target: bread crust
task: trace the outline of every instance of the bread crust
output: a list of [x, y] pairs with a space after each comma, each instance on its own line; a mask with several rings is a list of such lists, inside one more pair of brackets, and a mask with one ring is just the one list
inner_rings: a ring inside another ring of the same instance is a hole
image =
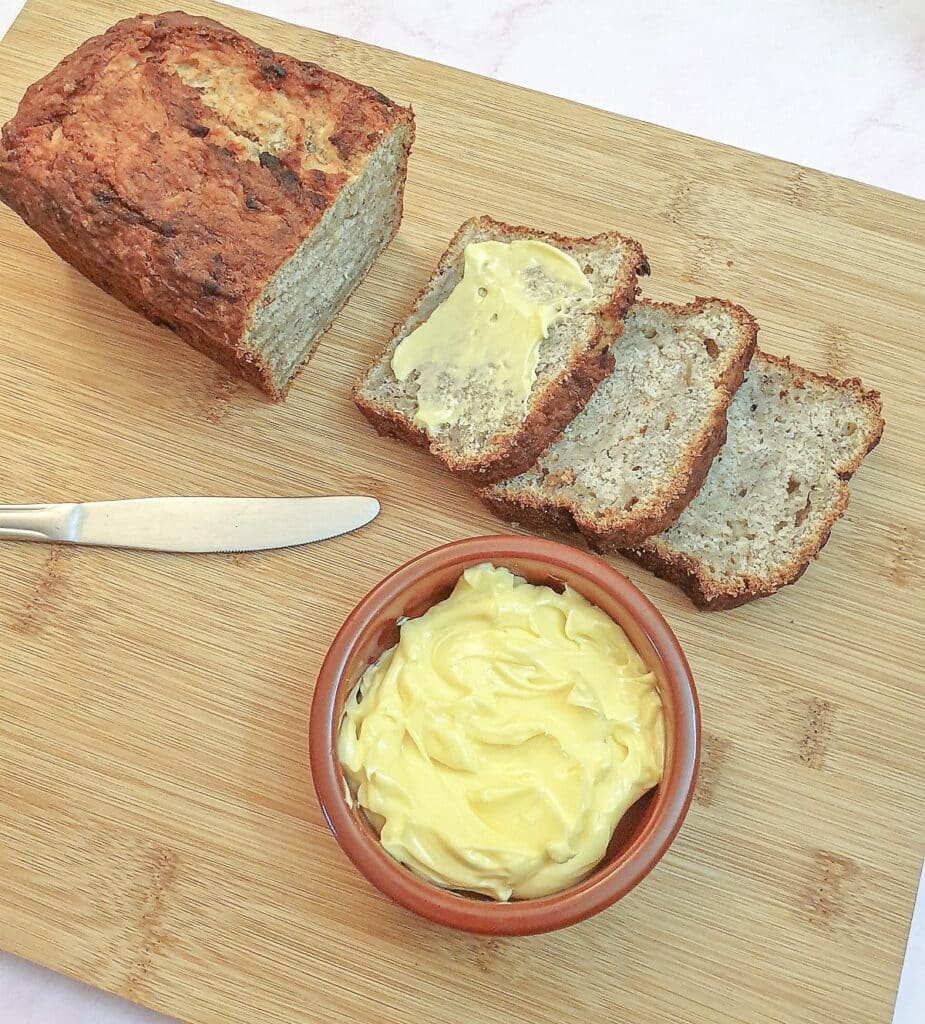
[[852, 458], [834, 468], [840, 482], [835, 502], [819, 526], [793, 554], [789, 561], [770, 577], [743, 577], [735, 587], [725, 586], [711, 578], [698, 561], [680, 552], [672, 552], [654, 535], [639, 546], [623, 549], [621, 553], [682, 589], [698, 607], [708, 610], [723, 610], [739, 606], [761, 597], [769, 596], [785, 586], [795, 583], [819, 554], [829, 539], [833, 527], [845, 512], [849, 501], [848, 482], [866, 457], [880, 442], [884, 427], [881, 396], [877, 391], [866, 389], [858, 378], [840, 379], [828, 375], [814, 373], [795, 364], [787, 357], [779, 357], [760, 352], [760, 356], [764, 361], [793, 374], [796, 386], [808, 380], [851, 391], [867, 413], [868, 429], [863, 441]]
[[517, 432], [497, 438], [489, 451], [476, 460], [463, 460], [442, 448], [440, 442], [399, 412], [368, 401], [361, 389], [369, 371], [379, 364], [381, 352], [353, 388], [355, 404], [380, 434], [410, 442], [428, 450], [452, 472], [476, 486], [485, 486], [517, 475], [530, 467], [587, 403], [597, 386], [614, 368], [610, 347], [622, 332], [625, 313], [636, 300], [638, 276], [649, 274], [649, 264], [639, 244], [612, 231], [589, 239], [569, 237], [524, 226], [511, 226], [484, 215], [463, 223], [453, 236], [431, 277], [419, 293], [406, 317], [394, 326], [390, 344], [408, 321], [415, 317], [434, 280], [461, 256], [461, 238], [474, 226], [506, 241], [538, 238], [558, 247], [567, 248], [582, 244], [623, 245], [630, 255], [625, 276], [599, 311], [598, 319], [585, 350], [577, 354], [559, 376], [538, 396]]
[[541, 534], [561, 535], [568, 540], [580, 532], [573, 517], [566, 509], [548, 505], [541, 508], [535, 508], [526, 504], [519, 505], [500, 497], [489, 488], [480, 488], [477, 492], [480, 499], [489, 511], [504, 521]]
[[720, 305], [740, 327], [743, 342], [739, 352], [719, 381], [711, 415], [705, 419], [701, 432], [691, 445], [685, 458], [673, 473], [670, 485], [660, 496], [658, 501], [635, 513], [613, 510], [610, 514], [589, 516], [580, 505], [565, 495], [560, 500], [527, 492], [501, 494], [480, 489], [479, 495], [488, 508], [502, 519], [546, 532], [567, 532], [571, 527], [580, 531], [594, 550], [603, 553], [614, 553], [662, 531], [672, 524], [700, 490], [715, 456], [721, 449], [726, 437], [726, 411], [744, 377], [756, 346], [758, 323], [745, 309], [726, 301], [711, 297], [698, 297], [692, 302], [683, 306], [640, 299], [637, 305], [650, 309], [659, 309], [677, 317], [694, 315], [710, 305]]
[[[395, 130], [403, 130], [405, 161], [413, 139], [413, 114], [375, 91], [296, 58], [269, 50], [213, 20], [174, 12], [158, 16], [142, 15], [119, 22], [102, 35], [89, 39], [26, 92], [14, 117], [4, 126], [0, 146], [0, 196], [63, 258], [99, 286], [156, 323], [170, 327], [188, 343], [277, 398], [269, 368], [246, 344], [246, 333], [266, 283], [315, 228], [346, 185], [360, 173], [371, 153]], [[175, 69], [194, 75], [203, 60], [225, 72], [244, 95], [255, 122], [285, 125], [285, 142], [261, 140], [259, 131], [236, 123], [237, 115], [206, 104], [203, 90], [186, 83]], [[324, 140], [324, 161], [308, 154], [318, 140]], [[323, 123], [320, 135], [309, 135], [308, 121]]]

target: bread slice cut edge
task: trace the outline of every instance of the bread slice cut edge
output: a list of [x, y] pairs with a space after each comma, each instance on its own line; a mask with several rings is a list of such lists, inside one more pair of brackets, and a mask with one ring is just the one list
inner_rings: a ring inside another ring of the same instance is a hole
[[[746, 309], [727, 301], [713, 297], [699, 297], [684, 306], [639, 299], [637, 305], [643, 309], [663, 311], [679, 319], [696, 315], [711, 306], [718, 307], [738, 326], [739, 338], [735, 353], [716, 383], [712, 403], [699, 432], [687, 445], [683, 459], [656, 500], [635, 513], [615, 509], [611, 512], [591, 514], [566, 495], [557, 500], [555, 493], [508, 492], [511, 482], [505, 487], [479, 489], [479, 495], [485, 505], [500, 518], [541, 532], [562, 533], [581, 532], [593, 548], [603, 553], [613, 553], [661, 532], [671, 525], [700, 490], [715, 457], [726, 439], [726, 411], [744, 377], [756, 346], [758, 323]], [[617, 344], [614, 358], [619, 361], [619, 348]]]
[[884, 428], [881, 397], [878, 391], [867, 389], [858, 378], [841, 379], [807, 370], [788, 359], [757, 351], [754, 366], [762, 362], [792, 374], [797, 387], [808, 381], [851, 392], [864, 414], [865, 430], [852, 456], [832, 468], [838, 479], [836, 497], [817, 527], [773, 573], [763, 578], [743, 576], [729, 582], [723, 582], [708, 571], [698, 559], [671, 547], [661, 535], [649, 537], [640, 544], [622, 549], [621, 553], [684, 591], [697, 607], [708, 610], [724, 610], [740, 606], [758, 598], [770, 596], [782, 588], [797, 582], [828, 542], [834, 525], [844, 514], [849, 502], [849, 481], [866, 457], [880, 442]]

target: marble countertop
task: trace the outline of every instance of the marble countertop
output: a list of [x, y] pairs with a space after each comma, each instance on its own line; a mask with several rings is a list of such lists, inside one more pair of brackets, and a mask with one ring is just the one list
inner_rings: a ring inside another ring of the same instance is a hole
[[[925, 3], [919, 0], [772, 0], [764, 4], [744, 4], [739, 0], [651, 0], [643, 5], [631, 0], [469, 0], [464, 4], [437, 4], [427, 0], [248, 0], [236, 4], [289, 21], [344, 35], [925, 199]], [[154, 1024], [167, 1019], [12, 957], [0, 953], [0, 1018], [7, 1024]], [[925, 1019], [925, 900], [921, 887], [893, 1024], [917, 1024]], [[0, 34], [6, 30], [21, 6], [21, 0], [0, 0]]]

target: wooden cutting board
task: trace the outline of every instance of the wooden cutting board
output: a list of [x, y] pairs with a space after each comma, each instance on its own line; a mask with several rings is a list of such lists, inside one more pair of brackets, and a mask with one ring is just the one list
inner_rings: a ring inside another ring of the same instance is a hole
[[[378, 522], [357, 534], [302, 549], [266, 554], [198, 557], [0, 545], [0, 947], [193, 1022], [549, 1022], [837, 1022], [889, 1021], [923, 848], [923, 340], [925, 206], [912, 200], [349, 41], [206, 3], [188, 2], [189, 11], [214, 15], [262, 42], [362, 80], [415, 107], [418, 123], [402, 230], [325, 339], [285, 404], [275, 405], [86, 282], [3, 207], [0, 218], [0, 499], [15, 502], [171, 494], [377, 493], [384, 506]], [[646, 294], [669, 300], [713, 293], [743, 302], [762, 322], [761, 345], [823, 372], [858, 376], [883, 391], [888, 433], [855, 480], [851, 505], [820, 561], [795, 588], [732, 613], [698, 614], [677, 591], [624, 561], [616, 563], [660, 605], [686, 648], [700, 688], [705, 733], [702, 778], [685, 828], [657, 872], [613, 910], [560, 934], [502, 941], [443, 931], [386, 902], [359, 877], [329, 835], [314, 798], [307, 764], [306, 725], [316, 668], [340, 621], [367, 588], [404, 560], [446, 540], [504, 529], [422, 454], [376, 438], [350, 404], [347, 389], [425, 280], [444, 243], [463, 218], [481, 212], [574, 235], [614, 227], [641, 239], [654, 269]], [[10, 117], [23, 90], [87, 36], [136, 11], [129, 0], [31, 0], [0, 48], [0, 119]]]

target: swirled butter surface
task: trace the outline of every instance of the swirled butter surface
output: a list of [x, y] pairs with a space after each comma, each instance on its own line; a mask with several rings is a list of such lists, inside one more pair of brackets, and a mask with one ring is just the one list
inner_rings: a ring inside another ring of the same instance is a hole
[[466, 388], [495, 394], [499, 400], [525, 407], [536, 377], [541, 343], [553, 325], [566, 317], [575, 300], [591, 294], [592, 288], [577, 262], [564, 251], [537, 240], [517, 240], [509, 243], [490, 241], [469, 244], [464, 251], [464, 275], [445, 301], [397, 345], [390, 364], [397, 379], [403, 381], [416, 372], [418, 376], [417, 407], [413, 421], [434, 433], [458, 421]]
[[438, 886], [490, 895], [499, 900], [545, 896], [579, 881], [602, 859], [618, 820], [639, 797], [661, 779], [664, 754], [663, 713], [654, 678], [615, 621], [570, 588], [561, 593], [528, 583], [505, 569], [485, 564], [467, 569], [448, 598], [401, 626], [399, 642], [368, 668], [347, 702], [338, 735], [338, 755], [352, 794], [380, 835], [382, 845], [395, 859]]

